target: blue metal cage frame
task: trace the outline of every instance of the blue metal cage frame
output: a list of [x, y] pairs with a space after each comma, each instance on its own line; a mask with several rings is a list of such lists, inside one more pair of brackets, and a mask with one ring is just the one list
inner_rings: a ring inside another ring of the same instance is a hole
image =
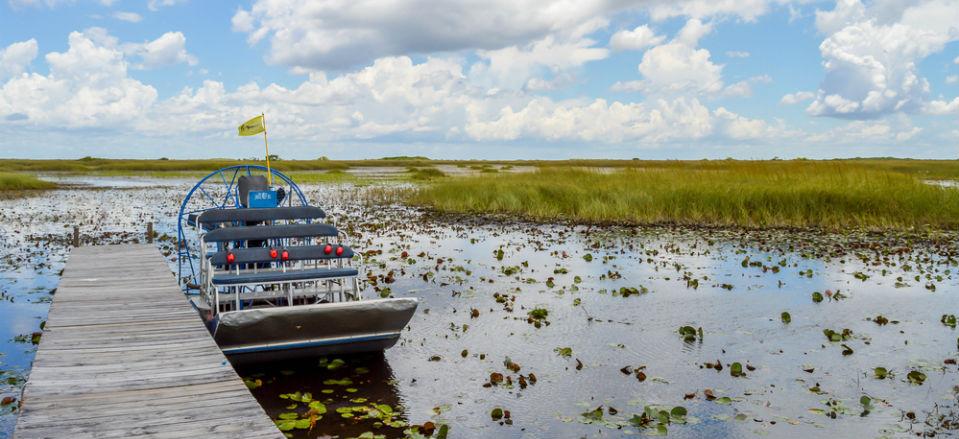
[[[204, 211], [216, 208], [242, 208], [239, 198], [237, 180], [242, 175], [252, 176], [254, 171], [270, 172], [274, 177], [273, 181], [275, 187], [278, 179], [288, 188], [286, 198], [282, 203], [293, 207], [294, 196], [301, 206], [309, 206], [306, 198], [296, 183], [282, 172], [259, 165], [235, 165], [216, 170], [204, 177], [195, 184], [186, 195], [181, 203], [178, 215], [177, 226], [178, 270], [178, 281], [185, 293], [194, 295], [198, 285], [197, 273], [194, 263], [194, 256], [186, 239], [186, 228], [190, 215], [198, 215]], [[203, 186], [207, 181], [212, 179], [216, 182], [222, 183], [226, 190], [222, 198], [210, 194]], [[193, 198], [195, 193], [201, 195], [200, 201], [206, 201], [203, 207], [187, 210], [188, 205]], [[216, 175], [221, 179], [215, 180]]]

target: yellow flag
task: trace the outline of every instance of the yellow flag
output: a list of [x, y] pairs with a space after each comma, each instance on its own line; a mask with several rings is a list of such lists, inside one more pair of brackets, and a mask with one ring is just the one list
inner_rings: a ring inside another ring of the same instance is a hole
[[263, 116], [261, 115], [248, 120], [244, 123], [238, 127], [239, 136], [248, 136], [255, 135], [261, 133], [265, 131], [263, 120]]

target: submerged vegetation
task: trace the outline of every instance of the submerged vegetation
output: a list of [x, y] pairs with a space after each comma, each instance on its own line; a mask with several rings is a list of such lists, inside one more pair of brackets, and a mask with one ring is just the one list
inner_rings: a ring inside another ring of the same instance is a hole
[[726, 163], [722, 166], [626, 169], [609, 171], [582, 169], [545, 168], [533, 173], [494, 174], [443, 180], [411, 194], [410, 201], [415, 204], [429, 206], [443, 212], [508, 214], [529, 219], [551, 221], [571, 221], [584, 223], [667, 224], [706, 226], [781, 227], [819, 228], [837, 230], [852, 228], [874, 229], [949, 228], [959, 225], [959, 191], [926, 183], [915, 169], [909, 173], [857, 162], [766, 161]]
[[42, 190], [55, 188], [57, 184], [42, 180], [32, 175], [19, 173], [0, 172], [0, 191]]

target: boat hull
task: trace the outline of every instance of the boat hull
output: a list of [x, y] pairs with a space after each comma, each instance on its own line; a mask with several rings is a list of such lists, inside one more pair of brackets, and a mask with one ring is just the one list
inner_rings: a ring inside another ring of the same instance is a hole
[[214, 338], [224, 353], [234, 362], [259, 362], [314, 357], [323, 355], [380, 351], [390, 348], [397, 342], [403, 329], [412, 317], [419, 303], [414, 297], [383, 299], [281, 307], [263, 308], [221, 313], [211, 326]]

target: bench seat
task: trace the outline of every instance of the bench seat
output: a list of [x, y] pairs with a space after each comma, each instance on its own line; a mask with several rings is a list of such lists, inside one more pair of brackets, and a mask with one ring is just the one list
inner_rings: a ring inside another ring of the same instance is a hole
[[326, 279], [357, 276], [358, 272], [356, 268], [345, 267], [339, 268], [297, 269], [285, 272], [277, 271], [243, 272], [238, 274], [234, 273], [230, 273], [218, 274], [214, 276], [212, 281], [214, 285], [221, 286], [225, 286], [257, 283], [261, 284], [280, 283]]
[[[213, 265], [222, 266], [227, 265], [227, 254], [234, 253], [234, 264], [248, 264], [277, 262], [281, 259], [270, 257], [270, 250], [276, 250], [279, 255], [283, 250], [287, 251], [289, 261], [351, 259], [354, 255], [353, 250], [346, 246], [331, 243], [331, 253], [327, 254], [325, 250], [326, 244], [322, 245], [309, 245], [285, 247], [280, 246], [274, 247], [262, 247], [238, 248], [211, 253], [208, 255]], [[338, 257], [335, 250], [340, 247], [344, 249]]]
[[326, 218], [326, 214], [322, 209], [312, 206], [289, 206], [287, 207], [263, 208], [223, 208], [211, 209], [204, 211], [198, 215], [193, 216], [192, 224], [200, 224], [212, 226], [219, 224], [236, 222], [241, 223], [283, 220], [314, 220]]
[[340, 232], [330, 224], [316, 223], [310, 224], [293, 224], [226, 227], [215, 229], [203, 235], [202, 240], [207, 243], [215, 243], [239, 241], [283, 239], [296, 238], [335, 237]]
[[[326, 300], [332, 302], [331, 297], [339, 294], [339, 290], [334, 290], [327, 292], [322, 291], [304, 290], [285, 291], [278, 289], [273, 290], [259, 291], [245, 291], [240, 294], [240, 299], [244, 301], [257, 300], [265, 300], [288, 299], [292, 296], [293, 300], [308, 299], [315, 299]], [[219, 300], [224, 303], [233, 303], [236, 299], [236, 293], [219, 292]], [[345, 295], [350, 298], [355, 297], [351, 291], [345, 291]]]

